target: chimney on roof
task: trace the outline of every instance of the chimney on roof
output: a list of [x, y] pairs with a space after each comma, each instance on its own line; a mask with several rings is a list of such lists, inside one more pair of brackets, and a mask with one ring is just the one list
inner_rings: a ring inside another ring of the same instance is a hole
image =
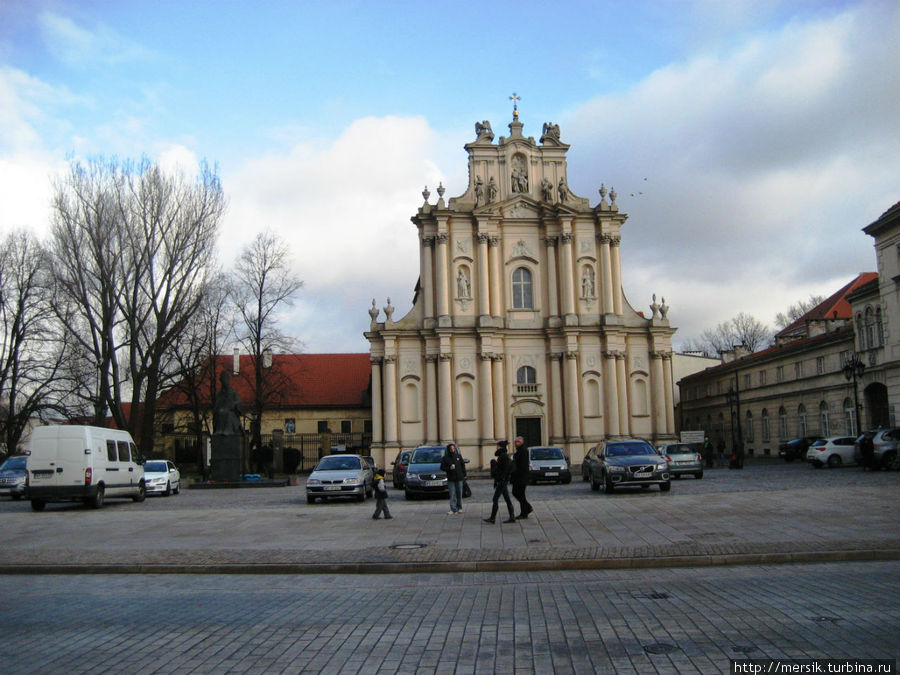
[[234, 348], [233, 353], [233, 375], [235, 376], [239, 375], [240, 369], [240, 353], [239, 348]]
[[266, 349], [263, 353], [263, 368], [267, 369], [272, 367], [273, 359], [272, 351], [270, 349]]

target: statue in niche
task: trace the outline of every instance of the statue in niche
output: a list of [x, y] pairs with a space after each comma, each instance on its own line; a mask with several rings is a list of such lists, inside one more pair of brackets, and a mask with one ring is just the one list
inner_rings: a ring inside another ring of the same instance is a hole
[[460, 267], [458, 272], [457, 281], [457, 290], [458, 298], [463, 299], [471, 299], [471, 286], [465, 268]]
[[561, 177], [558, 186], [558, 190], [560, 202], [566, 202], [568, 199], [570, 194], [568, 186], [565, 177]]
[[480, 205], [483, 203], [484, 193], [483, 182], [481, 176], [476, 176], [474, 184], [474, 188], [476, 201], [476, 205]]
[[582, 296], [585, 298], [594, 298], [594, 274], [592, 268], [585, 266], [582, 277]]
[[541, 182], [541, 192], [543, 201], [548, 202], [552, 202], [553, 185], [549, 179], [545, 177]]
[[488, 202], [491, 203], [495, 201], [497, 197], [497, 187], [493, 176], [489, 179], [488, 188]]
[[512, 191], [515, 193], [528, 193], [528, 176], [525, 158], [521, 155], [515, 155], [512, 160], [512, 171], [511, 175]]
[[486, 120], [475, 123], [475, 128], [478, 141], [483, 138], [489, 140], [493, 140], [494, 136], [491, 127], [490, 122]]
[[557, 124], [546, 122], [548, 123], [544, 123], [542, 130], [542, 143], [544, 138], [551, 138], [555, 140], [560, 140], [560, 132], [559, 125]]

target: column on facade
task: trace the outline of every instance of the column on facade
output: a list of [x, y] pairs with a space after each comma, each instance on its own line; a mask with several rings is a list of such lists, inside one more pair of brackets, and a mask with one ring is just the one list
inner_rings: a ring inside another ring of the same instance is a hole
[[477, 274], [478, 292], [478, 303], [477, 314], [482, 315], [491, 315], [490, 296], [490, 275], [488, 261], [488, 252], [489, 236], [480, 232], [477, 236], [477, 260], [478, 270]]
[[422, 250], [423, 266], [422, 291], [424, 299], [424, 316], [426, 319], [434, 317], [434, 277], [433, 262], [435, 237], [423, 237], [422, 244]]
[[613, 280], [610, 250], [610, 235], [603, 234], [599, 236], [600, 244], [600, 268], [602, 291], [600, 295], [602, 304], [601, 313], [609, 314], [614, 312], [613, 291]]
[[503, 311], [502, 280], [502, 271], [500, 245], [500, 240], [499, 236], [491, 236], [489, 242], [490, 272], [490, 314], [497, 317], [501, 316]]
[[453, 390], [451, 364], [452, 354], [441, 352], [439, 359], [438, 373], [439, 389], [439, 425], [440, 443], [450, 442], [453, 438], [452, 396]]
[[503, 354], [496, 353], [492, 356], [493, 384], [494, 426], [494, 438], [499, 439], [506, 439], [506, 406], [508, 399], [508, 394], [505, 388], [504, 380], [503, 359]]
[[666, 398], [664, 389], [665, 385], [663, 356], [662, 352], [655, 351], [651, 353], [651, 391], [652, 395], [653, 425], [655, 435], [660, 435], [664, 433], [665, 419], [665, 412]]
[[561, 442], [565, 437], [565, 430], [563, 413], [562, 380], [562, 367], [561, 362], [563, 357], [562, 353], [555, 352], [550, 354], [550, 409], [548, 437], [549, 438], [558, 440], [550, 442]]
[[437, 311], [438, 316], [449, 316], [448, 284], [448, 245], [449, 235], [445, 232], [437, 234], [436, 241], [436, 261], [435, 280]]
[[396, 444], [397, 440], [397, 402], [396, 379], [396, 357], [392, 355], [386, 355], [384, 358], [384, 435], [385, 435], [384, 442], [387, 444]]
[[479, 373], [479, 386], [480, 402], [479, 407], [480, 435], [483, 440], [491, 439], [495, 438], [494, 433], [494, 409], [491, 365], [492, 354], [483, 351], [480, 356]]
[[616, 351], [608, 351], [604, 353], [603, 373], [604, 387], [604, 396], [606, 404], [606, 434], [610, 436], [616, 436], [620, 435], [619, 419], [619, 401], [617, 383], [616, 360]]
[[565, 404], [566, 414], [566, 424], [567, 440], [581, 439], [581, 418], [579, 398], [580, 379], [578, 373], [577, 351], [567, 351], [566, 356], [566, 363], [564, 375], [564, 384], [566, 396]]
[[675, 430], [674, 409], [674, 379], [672, 369], [673, 365], [671, 351], [664, 354], [663, 364], [666, 422], [665, 434], [674, 434]]
[[370, 358], [371, 364], [372, 394], [372, 442], [377, 445], [383, 442], [383, 412], [381, 358], [376, 357]]
[[560, 257], [562, 296], [562, 313], [565, 315], [570, 315], [575, 313], [575, 298], [573, 284], [573, 237], [571, 233], [563, 233], [560, 238], [561, 245], [560, 250]]
[[548, 272], [547, 278], [549, 302], [549, 317], [555, 317], [559, 316], [558, 288], [559, 288], [557, 268], [557, 251], [558, 237], [545, 237], [547, 250]]
[[425, 439], [426, 443], [435, 443], [439, 441], [438, 426], [438, 408], [437, 404], [438, 396], [437, 355], [429, 354], [425, 358], [425, 374], [426, 410]]
[[616, 378], [619, 400], [619, 423], [620, 433], [630, 435], [629, 386], [626, 369], [626, 354], [623, 352], [617, 352], [616, 357]]
[[612, 289], [614, 306], [614, 313], [620, 316], [623, 312], [622, 297], [622, 286], [621, 267], [620, 248], [621, 236], [613, 236], [610, 241], [611, 247], [612, 271], [613, 285]]

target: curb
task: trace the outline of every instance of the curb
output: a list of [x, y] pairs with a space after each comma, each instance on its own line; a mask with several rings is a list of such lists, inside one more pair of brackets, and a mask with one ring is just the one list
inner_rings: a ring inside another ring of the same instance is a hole
[[206, 563], [200, 565], [155, 563], [113, 564], [48, 564], [28, 565], [10, 564], [0, 565], [0, 575], [151, 574], [391, 574], [431, 573], [548, 571], [624, 569], [644, 569], [723, 566], [876, 561], [900, 560], [900, 549], [872, 549], [847, 551], [788, 552], [686, 555], [655, 557], [633, 557], [594, 559], [557, 560], [401, 562], [379, 563], [372, 562], [352, 563]]

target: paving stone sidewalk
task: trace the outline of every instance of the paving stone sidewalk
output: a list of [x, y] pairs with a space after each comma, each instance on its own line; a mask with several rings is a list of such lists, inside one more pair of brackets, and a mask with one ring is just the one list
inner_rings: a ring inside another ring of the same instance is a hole
[[801, 487], [784, 489], [761, 473], [756, 484], [730, 490], [723, 472], [717, 483], [679, 481], [669, 494], [642, 491], [602, 496], [581, 485], [533, 488], [535, 514], [514, 524], [487, 524], [481, 520], [490, 513], [490, 485], [478, 480], [462, 514], [449, 517], [445, 500], [411, 501], [389, 499], [393, 520], [371, 520], [374, 502], [306, 505], [303, 486], [265, 490], [182, 491], [177, 497], [148, 499], [145, 503], [118, 502], [95, 511], [76, 505], [50, 505], [44, 513], [32, 513], [27, 503], [0, 504], [4, 543], [0, 550], [0, 573], [119, 572], [223, 572], [246, 573], [405, 572], [580, 569], [900, 559], [900, 522], [895, 516], [900, 474], [884, 474], [873, 479], [810, 485], [807, 474], [799, 474]]

